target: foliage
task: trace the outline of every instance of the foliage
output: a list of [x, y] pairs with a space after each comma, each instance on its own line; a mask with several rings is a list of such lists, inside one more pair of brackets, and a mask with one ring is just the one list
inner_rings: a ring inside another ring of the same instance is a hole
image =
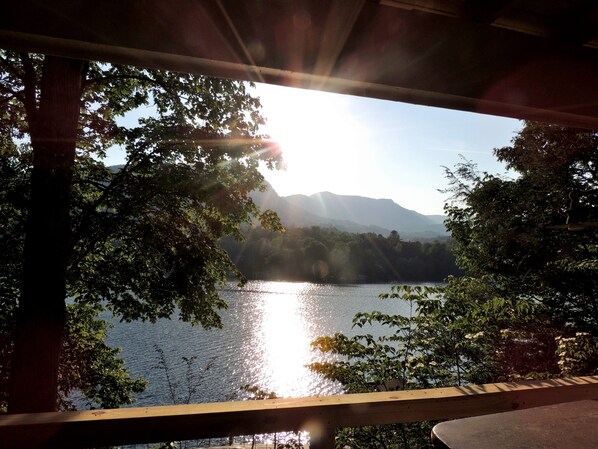
[[163, 349], [157, 345], [153, 345], [157, 355], [157, 364], [155, 367], [163, 372], [165, 377], [167, 390], [169, 398], [173, 405], [182, 404], [190, 404], [195, 397], [204, 380], [207, 373], [215, 364], [215, 357], [208, 360], [205, 366], [200, 369], [196, 368], [196, 356], [187, 357], [183, 356], [181, 360], [184, 366], [184, 384], [182, 385], [177, 379], [169, 361], [166, 356]]
[[249, 230], [244, 241], [238, 242], [231, 238], [225, 238], [221, 242], [242, 273], [250, 279], [281, 280], [349, 283], [364, 282], [419, 281], [440, 282], [449, 275], [457, 275], [459, 271], [456, 266], [449, 242], [416, 242], [402, 241], [396, 230], [386, 237], [375, 234], [357, 234], [339, 231], [333, 228], [311, 227], [313, 228], [288, 228], [285, 233], [274, 233], [260, 228]]
[[[154, 345], [154, 349], [156, 353], [157, 365], [153, 367], [163, 372], [168, 398], [173, 405], [185, 404], [189, 404], [193, 402], [203, 382], [208, 371], [214, 366], [216, 357], [211, 358], [201, 369], [196, 367], [197, 356], [182, 356], [181, 361], [184, 366], [183, 383], [179, 379], [180, 369], [171, 363], [168, 359], [163, 349], [159, 345]], [[189, 447], [198, 447], [202, 443], [198, 440], [193, 440], [189, 441], [177, 441], [161, 443], [157, 448], [160, 449], [186, 449]]]
[[[504, 297], [499, 287], [489, 277], [473, 278], [451, 278], [445, 287], [394, 286], [389, 293], [379, 295], [383, 301], [396, 301], [396, 314], [387, 314], [376, 311], [356, 314], [353, 321], [354, 329], [368, 331], [350, 336], [342, 334], [319, 338], [312, 344], [316, 349], [330, 355], [333, 360], [310, 365], [311, 369], [327, 378], [341, 383], [347, 393], [418, 389], [515, 380], [525, 377], [549, 377], [559, 373], [556, 333], [552, 327], [539, 325], [544, 322], [543, 305], [526, 299]], [[431, 422], [345, 429], [337, 433], [337, 447], [348, 445], [359, 448], [372, 447], [371, 441], [378, 441], [386, 447], [428, 447]]]
[[[598, 234], [591, 223], [596, 217], [598, 170], [598, 133], [527, 122], [511, 146], [496, 150], [497, 157], [518, 173], [514, 180], [478, 173], [474, 164], [466, 162], [447, 172], [451, 183], [452, 201], [445, 208], [448, 214], [447, 226], [452, 233], [458, 264], [468, 275], [450, 279], [442, 289], [396, 287], [380, 298], [399, 301], [396, 315], [375, 312], [357, 314], [353, 322], [356, 327], [372, 326], [373, 332], [351, 336], [339, 334], [314, 341], [315, 348], [336, 357], [329, 362], [311, 365], [312, 369], [330, 379], [339, 381], [349, 393], [382, 390], [391, 385], [401, 389], [424, 388], [547, 377], [595, 374], [598, 370], [598, 274], [597, 270]], [[419, 447], [427, 445], [429, 422], [417, 425], [389, 426], [342, 430], [337, 435], [337, 447]], [[571, 192], [577, 192], [584, 219], [590, 222], [582, 231], [570, 232], [562, 226], [572, 214], [568, 199]]]
[[[104, 341], [107, 330], [112, 326], [105, 320], [98, 317], [100, 308], [86, 304], [68, 304], [67, 309], [67, 322], [60, 364], [58, 406], [59, 410], [73, 410], [82, 404], [74, 399], [83, 396], [87, 407], [113, 408], [132, 403], [134, 394], [143, 392], [146, 382], [142, 379], [133, 379], [124, 368], [124, 359], [117, 357], [121, 349], [108, 347]], [[3, 322], [1, 335], [2, 339], [2, 351], [0, 355], [0, 371], [2, 375], [0, 386], [0, 409], [6, 411], [8, 399], [7, 395], [11, 355], [9, 333], [4, 330], [11, 326], [10, 313], [3, 313], [2, 318], [10, 322]]]
[[502, 179], [491, 175], [478, 173], [472, 163], [461, 164], [454, 172], [449, 171], [454, 201], [446, 206], [448, 216], [447, 225], [453, 236], [458, 264], [473, 276], [487, 275], [499, 278], [503, 289], [517, 295], [524, 295], [542, 302], [558, 325], [571, 325], [579, 330], [598, 335], [598, 263], [598, 237], [597, 228], [590, 226], [577, 232], [567, 232], [565, 222], [571, 214], [569, 198], [572, 192], [588, 192], [581, 195], [580, 207], [584, 212], [584, 220], [591, 221], [596, 218], [598, 192], [594, 192], [598, 184], [598, 132], [528, 122], [514, 139], [512, 146], [495, 150], [497, 157], [519, 173], [515, 179]]
[[[424, 315], [419, 313], [422, 308], [430, 312], [439, 310], [438, 305], [442, 289], [431, 287], [419, 287], [403, 286], [393, 288], [390, 294], [380, 295], [381, 299], [397, 301], [399, 313], [391, 315], [375, 311], [370, 313], [358, 313], [353, 320], [353, 327], [369, 328], [371, 332], [349, 336], [339, 333], [332, 336], [318, 338], [312, 345], [318, 350], [335, 356], [337, 360], [311, 364], [310, 368], [331, 380], [340, 382], [348, 393], [411, 389], [416, 387], [420, 379], [427, 377], [424, 362], [425, 355], [416, 350], [418, 343], [424, 338], [420, 334], [425, 320]], [[347, 446], [358, 448], [373, 447], [426, 447], [431, 426], [427, 423], [416, 423], [341, 429], [336, 433], [336, 447], [341, 448]]]
[[[78, 346], [66, 336], [64, 361], [83, 354], [78, 371], [70, 374], [68, 365], [60, 367], [63, 394], [79, 387], [94, 403], [115, 405], [128, 402], [130, 393], [142, 384], [129, 378], [120, 363], [100, 341], [106, 326], [92, 317], [104, 308], [124, 320], [151, 320], [167, 317], [178, 307], [182, 319], [210, 328], [221, 326], [218, 310], [227, 307], [216, 292], [229, 274], [245, 280], [217, 241], [226, 234], [242, 239], [241, 226], [256, 219], [270, 229], [281, 229], [274, 213], [259, 211], [248, 194], [264, 181], [257, 169], [260, 162], [274, 168], [281, 158], [276, 147], [264, 143], [258, 128], [264, 123], [259, 113], [260, 101], [250, 95], [244, 83], [184, 74], [88, 62], [83, 75], [75, 163], [70, 191], [70, 238], [67, 246], [68, 264], [65, 280], [66, 296], [75, 300], [69, 312], [82, 319], [75, 333], [90, 339], [91, 351]], [[45, 89], [42, 74], [46, 57], [1, 51], [0, 56], [0, 245], [0, 329], [3, 361], [0, 372], [3, 385], [7, 380], [16, 312], [20, 302], [26, 226], [31, 197], [30, 182], [36, 143], [28, 138], [41, 124], [38, 108]], [[116, 147], [126, 154], [126, 163], [118, 168], [104, 166], [105, 156]], [[103, 366], [108, 377], [99, 377]], [[133, 116], [141, 114], [136, 124]], [[109, 388], [104, 382], [117, 384]]]
[[[110, 325], [106, 320], [98, 318], [102, 308], [99, 304], [67, 304], [67, 317], [59, 375], [58, 407], [63, 410], [72, 410], [75, 406], [71, 396], [82, 393], [90, 407], [112, 408], [131, 403], [133, 394], [143, 391], [145, 384], [144, 379], [132, 379], [123, 366], [123, 360], [117, 356], [121, 350], [108, 347], [103, 340]], [[0, 161], [0, 213], [1, 217], [0, 236], [0, 290], [0, 410], [6, 410], [8, 399], [8, 387], [12, 347], [11, 334], [15, 324], [16, 307], [18, 302], [21, 266], [27, 198], [27, 184], [31, 153], [27, 146], [8, 142], [2, 149]]]
[[70, 399], [73, 392], [77, 391], [81, 392], [88, 402], [87, 407], [116, 408], [133, 402], [132, 395], [143, 391], [145, 387], [145, 381], [141, 379], [132, 379], [124, 367], [124, 359], [117, 357], [121, 349], [108, 347], [104, 341], [107, 330], [111, 326], [106, 320], [98, 318], [100, 308], [87, 304], [68, 304], [67, 309], [67, 322], [59, 373], [59, 409], [75, 410], [75, 403]]
[[274, 392], [265, 390], [259, 387], [259, 386], [247, 384], [241, 387], [240, 386], [240, 391], [248, 395], [248, 400], [256, 400], [277, 399], [279, 396]]
[[598, 361], [598, 338], [585, 332], [577, 332], [574, 336], [566, 337], [560, 336], [556, 338], [557, 342], [557, 349], [558, 363], [561, 373], [565, 376], [595, 375], [597, 371]]
[[289, 438], [284, 442], [280, 442], [275, 445], [276, 449], [304, 449], [304, 446], [302, 442], [298, 439], [293, 438]]

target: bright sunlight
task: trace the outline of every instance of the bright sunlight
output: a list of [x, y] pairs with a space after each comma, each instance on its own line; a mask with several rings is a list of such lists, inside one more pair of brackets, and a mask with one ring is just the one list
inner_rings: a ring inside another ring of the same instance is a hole
[[[346, 96], [299, 89], [290, 89], [277, 86], [259, 85], [259, 96], [263, 99], [264, 115], [267, 119], [267, 124], [264, 129], [281, 147], [286, 165], [286, 170], [268, 175], [279, 194], [310, 193], [327, 190], [325, 180], [334, 177], [335, 185], [354, 184], [354, 179], [368, 167], [363, 165], [368, 161], [363, 155], [368, 139], [368, 129], [360, 124], [359, 120], [350, 113], [350, 98]], [[305, 173], [310, 173], [307, 180]]]
[[260, 313], [261, 321], [261, 328], [263, 347], [257, 348], [256, 354], [261, 353], [263, 358], [261, 365], [262, 372], [261, 377], [269, 380], [267, 390], [273, 391], [282, 397], [291, 397], [301, 395], [301, 391], [308, 391], [310, 387], [309, 382], [312, 378], [311, 374], [306, 365], [310, 362], [310, 338], [306, 328], [307, 324], [300, 309], [304, 307], [299, 297], [309, 284], [280, 282], [282, 283], [272, 283], [274, 288], [285, 292], [279, 295], [264, 295], [258, 307], [262, 307]]

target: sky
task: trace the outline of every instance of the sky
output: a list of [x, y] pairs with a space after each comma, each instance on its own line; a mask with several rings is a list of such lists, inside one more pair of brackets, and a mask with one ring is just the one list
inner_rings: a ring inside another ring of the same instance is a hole
[[[443, 214], [443, 207], [448, 195], [437, 191], [447, 186], [443, 167], [452, 168], [464, 158], [477, 164], [479, 170], [494, 174], [506, 174], [505, 168], [493, 155], [492, 149], [508, 145], [522, 125], [519, 120], [375, 99], [263, 84], [257, 84], [253, 93], [261, 99], [263, 115], [266, 121], [263, 131], [281, 145], [286, 170], [271, 171], [263, 167], [260, 171], [281, 197], [296, 194], [308, 195], [326, 191], [342, 195], [353, 195], [389, 199], [404, 207], [426, 215]], [[110, 151], [105, 163], [112, 165], [123, 163], [123, 153], [118, 151]], [[122, 120], [136, 122], [136, 113]]]
[[403, 103], [262, 84], [257, 84], [255, 93], [261, 98], [262, 114], [268, 122], [263, 130], [281, 145], [286, 167], [284, 171], [261, 170], [266, 179], [281, 196], [329, 191], [336, 194], [365, 196], [375, 198], [389, 198], [404, 207], [425, 214], [442, 214], [447, 195], [437, 191], [447, 186], [443, 166], [454, 167], [463, 157], [476, 163], [480, 170], [495, 174], [506, 174], [505, 167], [493, 157], [492, 149], [508, 145], [522, 125], [518, 120]]

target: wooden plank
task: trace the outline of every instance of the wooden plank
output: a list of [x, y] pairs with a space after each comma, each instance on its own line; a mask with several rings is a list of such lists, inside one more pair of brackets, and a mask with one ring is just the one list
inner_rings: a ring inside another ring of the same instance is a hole
[[465, 0], [461, 6], [461, 15], [466, 19], [467, 19], [482, 23], [489, 24], [493, 23], [504, 11], [512, 7], [516, 0], [487, 0], [483, 2], [476, 0]]
[[[457, 17], [437, 5], [451, 5], [455, 2], [342, 0], [273, 2], [265, 9], [259, 0], [236, 1], [182, 0], [167, 3], [157, 0], [88, 3], [65, 0], [22, 0], [8, 3], [0, 15], [0, 47], [20, 51], [33, 51], [69, 57], [90, 59], [322, 90], [449, 108], [598, 129], [598, 91], [594, 83], [598, 76], [598, 50], [578, 46], [561, 45], [552, 40], [483, 24], [471, 19], [489, 21], [496, 12], [482, 1], [467, 4], [485, 4], [480, 9]], [[555, 29], [569, 31], [569, 26], [556, 17]], [[493, 0], [492, 5], [509, 5], [507, 0]], [[589, 27], [595, 24], [588, 15]]]
[[130, 408], [57, 413], [43, 413], [0, 416], [0, 440], [3, 448], [61, 447], [102, 446], [217, 437], [298, 430], [322, 430], [324, 435], [335, 427], [350, 427], [446, 419], [473, 416], [564, 402], [598, 398], [598, 376], [575, 378], [465, 386], [461, 387], [287, 399], [137, 408]]
[[315, 428], [308, 429], [310, 435], [309, 446], [310, 449], [335, 449], [335, 433], [336, 429], [333, 427], [324, 427], [320, 425]]

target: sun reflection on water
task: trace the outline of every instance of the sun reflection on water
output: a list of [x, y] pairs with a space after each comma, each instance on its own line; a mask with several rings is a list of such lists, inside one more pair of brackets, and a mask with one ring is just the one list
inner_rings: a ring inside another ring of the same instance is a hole
[[261, 371], [261, 379], [268, 379], [267, 389], [282, 397], [299, 396], [304, 392], [309, 390], [310, 372], [306, 366], [311, 360], [311, 353], [310, 349], [311, 337], [308, 331], [309, 323], [309, 315], [301, 305], [301, 294], [309, 288], [309, 284], [280, 282], [276, 284], [276, 295], [264, 295], [258, 305], [259, 309], [260, 323], [256, 331], [261, 334], [258, 340], [262, 346], [257, 353], [262, 356]]

